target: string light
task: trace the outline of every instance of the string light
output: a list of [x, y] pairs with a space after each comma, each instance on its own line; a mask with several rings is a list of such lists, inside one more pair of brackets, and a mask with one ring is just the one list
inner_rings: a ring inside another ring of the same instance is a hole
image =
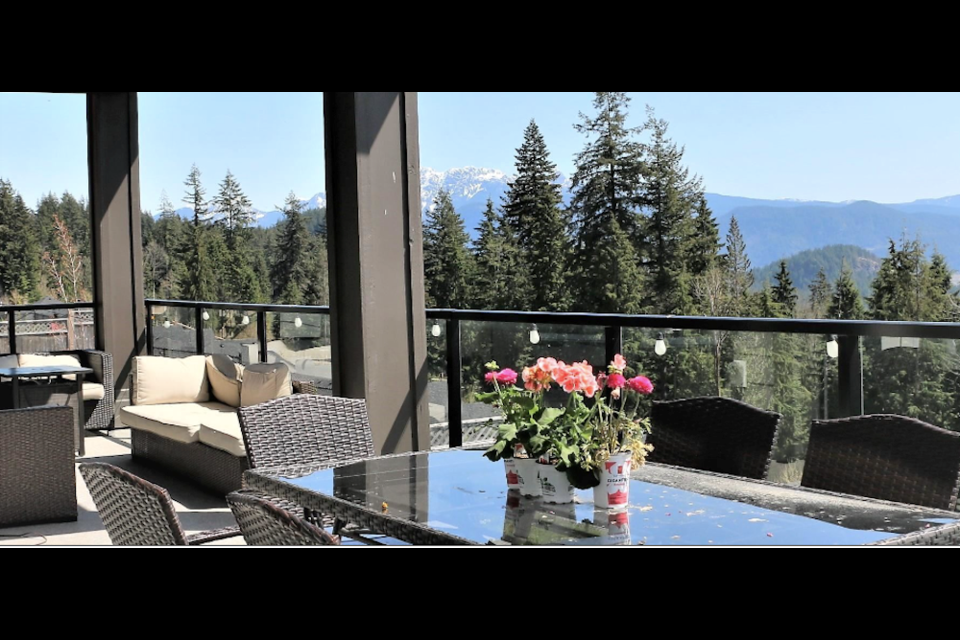
[[839, 347], [837, 339], [837, 336], [834, 335], [826, 344], [826, 352], [829, 357], [833, 359], [838, 358], [839, 354]]
[[302, 327], [303, 323], [302, 319], [300, 317], [296, 317], [294, 321], [294, 325], [297, 329]]
[[663, 356], [667, 352], [668, 346], [664, 338], [664, 334], [660, 332], [656, 341], [654, 349], [656, 355]]
[[210, 319], [210, 315], [208, 311], [204, 310], [202, 314], [202, 319], [205, 321], [209, 321]]
[[163, 323], [163, 327], [168, 330], [171, 326], [171, 322], [167, 319], [165, 319]]
[[533, 326], [529, 334], [529, 343], [536, 345], [540, 343], [541, 337], [536, 325]]
[[243, 315], [241, 319], [241, 324], [245, 326], [249, 325], [250, 324], [250, 320], [249, 316], [245, 315]]
[[432, 326], [431, 331], [431, 335], [434, 337], [440, 337], [442, 332], [442, 331], [441, 327], [439, 323], [436, 323]]

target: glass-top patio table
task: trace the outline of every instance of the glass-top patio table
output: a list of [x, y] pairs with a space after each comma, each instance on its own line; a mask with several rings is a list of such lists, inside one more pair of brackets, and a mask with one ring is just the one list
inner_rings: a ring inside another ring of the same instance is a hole
[[413, 544], [606, 545], [861, 545], [907, 536], [904, 540], [960, 545], [960, 513], [830, 493], [654, 464], [641, 467], [633, 473], [628, 509], [618, 512], [594, 508], [592, 491], [578, 491], [575, 504], [551, 505], [507, 491], [503, 465], [487, 461], [478, 450], [455, 450], [378, 457], [329, 469], [313, 466], [248, 470], [244, 476], [248, 487], [301, 504], [305, 508], [336, 517], [340, 521]]

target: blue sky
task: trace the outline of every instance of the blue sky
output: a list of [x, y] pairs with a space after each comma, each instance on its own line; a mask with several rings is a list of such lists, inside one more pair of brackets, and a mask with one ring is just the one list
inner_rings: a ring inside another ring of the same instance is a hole
[[[632, 123], [641, 124], [646, 103], [671, 123], [671, 135], [687, 148], [687, 165], [703, 177], [707, 191], [753, 197], [837, 200], [858, 199], [895, 202], [960, 193], [960, 94], [780, 94], [632, 93]], [[321, 93], [253, 94], [209, 93], [140, 94], [141, 174], [143, 207], [156, 210], [162, 188], [179, 207], [183, 179], [194, 161], [200, 166], [210, 194], [229, 167], [237, 177], [257, 207], [267, 209], [281, 203], [289, 190], [304, 198], [323, 190], [322, 100]], [[579, 111], [591, 111], [590, 93], [420, 93], [421, 163], [437, 170], [469, 165], [511, 170], [514, 151], [530, 118], [538, 120], [559, 169], [568, 174], [584, 139], [571, 128]], [[46, 191], [87, 193], [84, 99], [77, 95], [0, 94], [0, 176], [11, 179], [31, 205]]]

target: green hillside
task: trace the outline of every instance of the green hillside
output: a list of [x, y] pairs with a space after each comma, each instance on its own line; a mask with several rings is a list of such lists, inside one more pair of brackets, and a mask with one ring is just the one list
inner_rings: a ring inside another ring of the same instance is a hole
[[[809, 285], [816, 277], [820, 269], [824, 270], [830, 282], [836, 282], [844, 262], [852, 269], [854, 280], [864, 296], [870, 293], [870, 285], [880, 265], [880, 258], [868, 250], [852, 245], [832, 245], [816, 249], [806, 250], [786, 258], [789, 270], [795, 285], [802, 294], [806, 292]], [[754, 270], [755, 288], [760, 289], [766, 283], [772, 283], [779, 268], [779, 259], [763, 267]]]

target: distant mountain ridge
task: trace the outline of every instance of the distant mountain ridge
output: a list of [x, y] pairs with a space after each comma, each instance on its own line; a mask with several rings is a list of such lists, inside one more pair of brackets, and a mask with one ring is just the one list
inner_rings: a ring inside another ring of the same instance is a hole
[[[944, 253], [953, 268], [960, 269], [960, 195], [920, 199], [904, 203], [882, 204], [866, 201], [831, 202], [790, 199], [763, 199], [707, 193], [708, 203], [721, 224], [722, 233], [726, 233], [731, 215], [737, 215], [747, 243], [749, 255], [755, 265], [764, 265], [804, 251], [837, 244], [854, 245], [876, 254], [884, 253], [890, 238], [899, 239], [904, 232], [911, 237], [919, 234], [924, 242]], [[440, 171], [425, 167], [421, 169], [421, 203], [425, 210], [430, 207], [438, 190], [442, 188], [450, 192], [455, 207], [464, 219], [466, 229], [474, 237], [488, 198], [500, 206], [512, 178], [507, 172], [496, 169], [469, 166]], [[275, 209], [255, 210], [258, 226], [270, 227], [282, 219], [282, 214]], [[302, 201], [307, 209], [326, 206], [325, 192], [318, 193]], [[562, 175], [560, 181], [565, 203], [570, 199], [570, 180]], [[191, 209], [183, 208], [177, 212], [185, 218], [193, 217]]]
[[[806, 299], [810, 285], [816, 278], [822, 268], [831, 285], [836, 282], [844, 265], [852, 271], [854, 280], [863, 296], [870, 295], [870, 286], [880, 266], [881, 258], [868, 250], [852, 245], [832, 245], [820, 248], [808, 250], [783, 258], [786, 262], [794, 285], [802, 297]], [[780, 258], [765, 266], [754, 269], [754, 287], [757, 291], [767, 284], [774, 287], [776, 276], [780, 268]]]

